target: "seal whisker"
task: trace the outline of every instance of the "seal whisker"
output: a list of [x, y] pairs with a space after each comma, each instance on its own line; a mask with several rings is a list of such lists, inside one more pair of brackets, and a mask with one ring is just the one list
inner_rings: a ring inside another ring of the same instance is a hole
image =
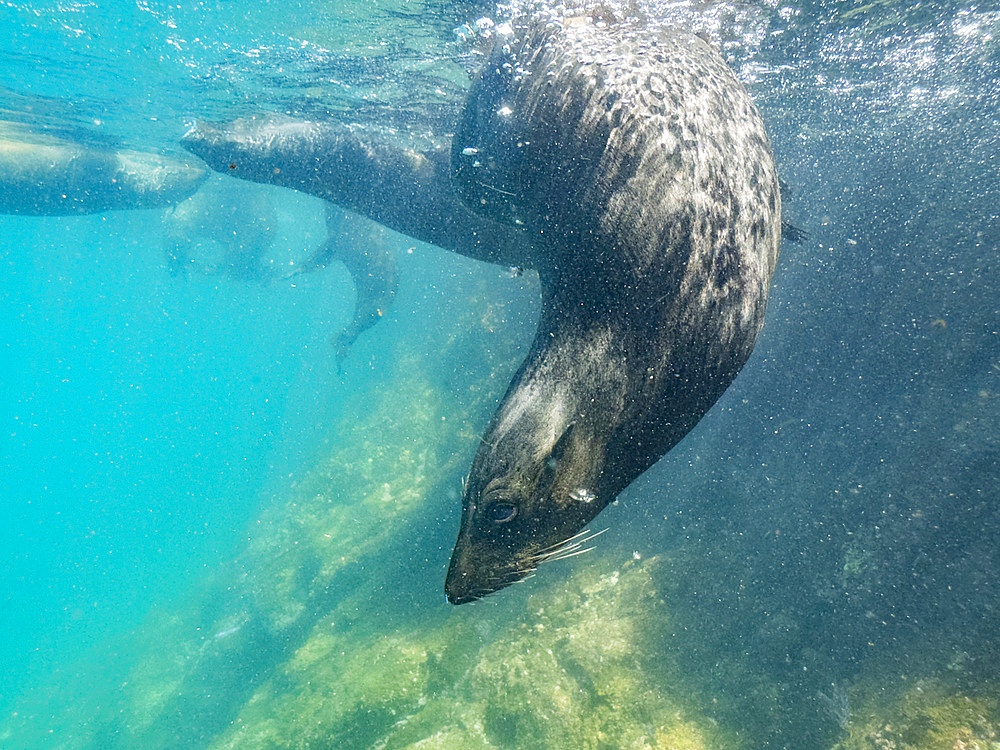
[[546, 556], [534, 562], [539, 565], [552, 561], [559, 558], [557, 553], [553, 553]]
[[606, 528], [597, 532], [586, 530], [571, 537], [558, 544], [546, 548], [542, 551], [533, 555], [529, 558], [533, 563], [540, 564], [555, 559], [560, 559], [563, 555], [571, 554], [585, 544], [589, 543], [598, 536], [609, 530]]
[[533, 563], [537, 565], [547, 562], [551, 560], [562, 553], [576, 549], [576, 545], [571, 545], [565, 548], [561, 548], [537, 557], [533, 558]]
[[516, 195], [515, 193], [508, 191], [502, 189], [484, 182], [480, 181], [477, 183], [482, 187], [495, 192], [505, 195], [515, 197]]
[[596, 547], [587, 547], [570, 553], [550, 558], [550, 560], [564, 560], [593, 550]]
[[556, 549], [546, 554], [537, 559], [543, 561], [547, 561], [553, 559], [558, 556], [575, 550], [580, 548], [583, 545], [576, 543]]
[[[542, 548], [538, 550], [538, 555], [559, 547], [567, 543], [591, 532], [589, 529], [584, 529], [579, 532], [567, 538], [555, 543]], [[602, 531], [597, 533], [603, 533]]]
[[468, 594], [469, 598], [467, 601], [474, 601], [483, 599], [515, 583], [520, 583], [528, 578], [533, 577], [536, 568], [533, 566], [525, 568], [520, 567], [506, 573], [489, 577], [486, 585], [473, 590]]
[[573, 551], [582, 547], [588, 540], [581, 540], [581, 541], [565, 546], [546, 554], [545, 558], [551, 558]]

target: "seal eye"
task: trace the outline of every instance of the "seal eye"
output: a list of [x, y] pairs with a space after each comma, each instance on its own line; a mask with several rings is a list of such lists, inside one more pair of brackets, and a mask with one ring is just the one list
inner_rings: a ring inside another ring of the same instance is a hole
[[501, 523], [509, 521], [515, 517], [517, 513], [517, 507], [509, 503], [499, 502], [493, 504], [487, 509], [485, 514], [487, 519], [496, 523]]

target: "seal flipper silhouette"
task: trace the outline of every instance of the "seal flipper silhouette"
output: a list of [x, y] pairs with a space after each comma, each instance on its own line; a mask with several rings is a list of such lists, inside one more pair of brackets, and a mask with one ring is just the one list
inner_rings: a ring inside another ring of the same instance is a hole
[[328, 236], [323, 244], [286, 274], [285, 279], [324, 268], [334, 261], [342, 263], [352, 278], [355, 288], [355, 312], [347, 327], [333, 339], [332, 344], [336, 347], [338, 362], [342, 362], [353, 344], [362, 333], [374, 325], [385, 315], [392, 303], [398, 289], [397, 259], [394, 253], [372, 229], [360, 225], [367, 220], [347, 215], [330, 205], [327, 209]]
[[200, 275], [222, 277], [235, 281], [267, 285], [278, 275], [265, 257], [272, 240], [272, 226], [275, 221], [274, 211], [264, 189], [216, 179], [207, 182], [193, 195], [165, 212], [162, 218], [163, 248], [168, 271], [174, 276]]
[[695, 35], [635, 23], [603, 24], [584, 17], [517, 18], [509, 35], [501, 37], [469, 95], [448, 161], [440, 152], [421, 155], [362, 142], [336, 126], [288, 125], [243, 124], [192, 134], [187, 143], [214, 167], [312, 192], [408, 234], [480, 259], [539, 270], [544, 304], [536, 338], [485, 433], [466, 484], [461, 525], [445, 584], [448, 600], [456, 604], [473, 601], [524, 577], [542, 563], [579, 550], [580, 530], [626, 486], [685, 436], [725, 390], [748, 358], [761, 325], [780, 240], [780, 198], [773, 159], [764, 126], [746, 92], [715, 50]]

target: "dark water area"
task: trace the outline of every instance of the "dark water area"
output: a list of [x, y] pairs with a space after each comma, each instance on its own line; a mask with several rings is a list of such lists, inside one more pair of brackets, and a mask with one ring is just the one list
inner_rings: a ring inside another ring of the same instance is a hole
[[[955, 749], [1000, 747], [1000, 6], [990, 2], [730, 4], [644, 3], [642, 12], [701, 30], [715, 41], [762, 111], [785, 190], [784, 217], [807, 234], [801, 243], [784, 242], [762, 335], [742, 374], [691, 434], [601, 513], [594, 552], [544, 567], [529, 581], [474, 605], [452, 608], [440, 592], [461, 508], [461, 484], [490, 416], [531, 341], [538, 312], [538, 278], [469, 260], [347, 218], [328, 224], [321, 200], [212, 175], [189, 202], [161, 208], [71, 216], [0, 216], [0, 543], [0, 746], [15, 748], [211, 747]], [[229, 119], [260, 111], [343, 122], [420, 147], [444, 141], [490, 35], [511, 8], [444, 2], [137, 3], [126, 11], [99, 3], [25, 2], [0, 6], [0, 120], [96, 148], [136, 148], [184, 159], [179, 140], [194, 118]], [[358, 287], [341, 265], [285, 276], [329, 238], [343, 246], [383, 249], [397, 261], [395, 299], [339, 362], [332, 340], [352, 319]]]

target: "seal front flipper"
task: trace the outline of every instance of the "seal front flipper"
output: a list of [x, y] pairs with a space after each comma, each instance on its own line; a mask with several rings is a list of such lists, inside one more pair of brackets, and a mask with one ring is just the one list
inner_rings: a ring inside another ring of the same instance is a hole
[[787, 221], [782, 220], [781, 225], [781, 235], [783, 239], [798, 244], [804, 243], [810, 236], [808, 232], [794, 225]]
[[[810, 236], [809, 232], [793, 224], [789, 221], [783, 218], [781, 222], [781, 233], [782, 239], [797, 244], [803, 244]], [[791, 187], [783, 180], [779, 178], [779, 186], [782, 204], [787, 205], [791, 197]]]
[[357, 338], [364, 332], [379, 322], [388, 312], [393, 303], [399, 285], [396, 255], [380, 235], [385, 230], [370, 224], [368, 229], [363, 229], [360, 237], [351, 238], [350, 245], [346, 245], [344, 236], [339, 239], [343, 250], [334, 256], [345, 265], [352, 278], [355, 288], [355, 312], [349, 324], [335, 339], [338, 361], [342, 361]]
[[336, 335], [331, 342], [336, 349], [338, 362], [342, 363], [356, 339], [385, 316], [392, 304], [398, 289], [398, 266], [395, 253], [386, 238], [384, 229], [354, 214], [346, 213], [328, 205], [326, 212], [328, 235], [324, 243], [283, 277], [288, 278], [327, 267], [330, 263], [341, 262], [351, 276], [355, 289], [355, 308], [353, 317], [344, 330]]
[[373, 136], [360, 136], [335, 122], [314, 122], [268, 115], [221, 124], [199, 122], [183, 137], [183, 145], [206, 161], [213, 170], [242, 179], [292, 188], [321, 198], [416, 239], [481, 260], [509, 266], [526, 266], [530, 255], [530, 242], [521, 230], [496, 223], [469, 210], [452, 191], [447, 148], [417, 153]]

